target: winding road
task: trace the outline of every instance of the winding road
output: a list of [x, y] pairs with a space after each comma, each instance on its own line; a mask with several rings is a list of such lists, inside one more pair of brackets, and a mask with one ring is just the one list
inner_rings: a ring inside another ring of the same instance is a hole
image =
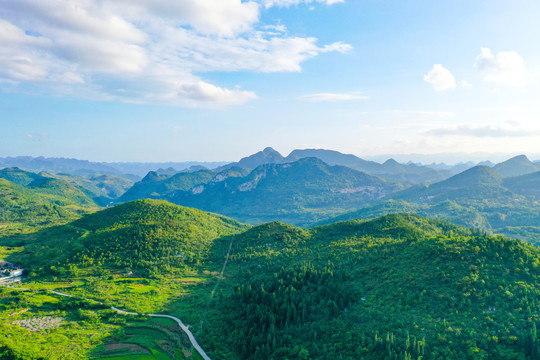
[[181, 328], [187, 335], [192, 345], [199, 353], [205, 360], [211, 360], [210, 358], [199, 345], [191, 332], [187, 326], [185, 326], [181, 320], [175, 317], [170, 315], [148, 314], [148, 316], [153, 317], [155, 317], [168, 318], [173, 320], [176, 321]]
[[[111, 306], [111, 309], [121, 314], [134, 315], [139, 315], [144, 316], [166, 318], [171, 319], [177, 323], [180, 327], [187, 335], [193, 347], [201, 356], [205, 360], [211, 360], [210, 358], [204, 351], [197, 342], [195, 338], [187, 326], [178, 318], [170, 315], [152, 314], [141, 314], [134, 312], [130, 312]], [[60, 296], [73, 297], [73, 295], [71, 295], [53, 290], [47, 290], [50, 292]]]

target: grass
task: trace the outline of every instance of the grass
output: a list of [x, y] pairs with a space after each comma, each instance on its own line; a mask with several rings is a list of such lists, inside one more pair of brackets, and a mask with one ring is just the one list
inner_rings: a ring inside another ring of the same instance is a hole
[[[62, 304], [71, 299], [48, 292], [54, 290], [72, 295], [78, 298], [86, 298], [118, 307], [123, 310], [141, 313], [171, 314], [178, 317], [187, 324], [198, 325], [204, 314], [193, 311], [193, 306], [205, 306], [212, 288], [219, 273], [210, 269], [206, 271], [187, 273], [179, 277], [165, 277], [154, 279], [148, 279], [117, 274], [105, 277], [89, 276], [75, 278], [64, 281], [49, 279], [26, 282], [19, 286], [30, 289], [26, 292], [0, 287], [0, 332], [12, 335], [6, 340], [0, 338], [0, 345], [7, 343], [12, 348], [21, 350], [28, 355], [43, 356], [48, 359], [81, 359], [85, 358], [114, 359], [160, 359], [183, 358], [182, 349], [190, 350], [191, 346], [187, 337], [173, 320], [162, 318], [149, 318], [118, 315], [107, 318], [103, 310], [82, 310], [98, 314], [96, 322], [80, 319], [79, 308], [69, 309], [62, 309]], [[11, 325], [11, 321], [31, 318], [37, 316], [53, 316], [62, 317], [67, 320], [58, 328], [48, 330], [42, 333], [31, 333], [27, 330]], [[151, 350], [152, 354], [144, 354], [137, 351], [111, 352], [104, 351], [105, 344], [124, 344], [135, 344], [147, 350]], [[1, 246], [0, 250], [5, 254], [18, 250]], [[190, 359], [199, 359], [199, 355], [195, 351]], [[12, 298], [20, 298], [15, 303]], [[57, 350], [59, 355], [52, 354]], [[197, 333], [196, 327], [192, 332]]]
[[[2, 287], [0, 291], [0, 333], [7, 335], [0, 338], [0, 345], [7, 345], [14, 349], [19, 349], [23, 355], [29, 358], [40, 356], [49, 359], [83, 359], [88, 352], [118, 327], [106, 322], [93, 323], [81, 320], [78, 316], [76, 309], [62, 309], [60, 300], [41, 292], [23, 291]], [[61, 317], [65, 319], [60, 326], [56, 328], [33, 332], [12, 323], [17, 320], [30, 319], [45, 316]]]

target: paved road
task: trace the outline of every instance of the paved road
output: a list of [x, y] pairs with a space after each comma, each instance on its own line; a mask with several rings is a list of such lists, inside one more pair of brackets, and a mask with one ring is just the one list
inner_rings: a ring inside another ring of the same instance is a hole
[[[123, 310], [117, 308], [111, 305], [111, 309], [117, 312], [122, 314], [139, 315], [154, 317], [168, 318], [174, 320], [187, 335], [193, 347], [197, 350], [204, 360], [211, 360], [210, 358], [204, 351], [197, 342], [195, 338], [187, 326], [183, 324], [183, 323], [180, 319], [170, 315], [150, 314], [141, 314], [134, 312], [130, 312]], [[50, 292], [61, 296], [70, 297], [74, 297], [71, 295], [53, 290], [47, 290]]]
[[185, 326], [181, 320], [175, 317], [170, 315], [148, 314], [148, 316], [153, 317], [169, 318], [177, 322], [178, 324], [187, 335], [192, 345], [199, 353], [205, 360], [211, 360], [210, 358], [199, 345], [191, 332], [187, 326]]
[[113, 306], [111, 306], [111, 309], [119, 313], [123, 314], [136, 315], [141, 315], [139, 314], [134, 312], [130, 312], [119, 309]]
[[71, 295], [63, 293], [53, 290], [48, 290], [49, 292], [62, 296], [69, 297], [73, 297], [73, 295]]

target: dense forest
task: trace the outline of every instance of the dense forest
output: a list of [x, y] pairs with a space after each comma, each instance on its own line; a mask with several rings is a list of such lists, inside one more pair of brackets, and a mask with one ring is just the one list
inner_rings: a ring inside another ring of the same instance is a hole
[[[93, 294], [93, 298], [134, 305], [119, 289], [128, 273], [143, 278], [138, 286], [155, 289], [181, 278], [196, 276], [199, 286], [181, 286], [182, 300], [172, 297], [167, 300], [157, 291], [131, 293], [135, 300], [152, 308], [162, 301], [162, 305], [186, 317], [206, 351], [215, 359], [492, 359], [538, 359], [539, 347], [536, 331], [540, 313], [540, 250], [523, 242], [468, 229], [442, 220], [429, 219], [414, 215], [388, 215], [377, 219], [340, 222], [305, 230], [278, 221], [250, 228], [223, 217], [158, 201], [134, 201], [84, 217], [67, 225], [46, 229], [31, 235], [23, 251], [14, 253], [7, 258], [28, 267], [31, 281], [49, 283], [72, 281], [71, 291]], [[93, 282], [77, 280], [98, 276]]]

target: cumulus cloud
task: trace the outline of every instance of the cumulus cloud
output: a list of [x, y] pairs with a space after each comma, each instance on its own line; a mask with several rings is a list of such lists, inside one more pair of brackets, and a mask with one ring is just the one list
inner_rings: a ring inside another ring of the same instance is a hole
[[519, 88], [523, 87], [527, 84], [528, 78], [528, 74], [523, 59], [516, 51], [500, 52], [494, 55], [489, 48], [481, 48], [481, 52], [476, 60], [475, 67], [479, 69], [484, 75], [484, 81], [498, 85], [502, 85]]
[[346, 101], [361, 100], [365, 100], [369, 99], [369, 97], [360, 92], [353, 92], [351, 93], [320, 93], [301, 96], [299, 99], [303, 101], [310, 102], [335, 102]]
[[259, 24], [261, 5], [254, 1], [228, 0], [136, 0], [4, 0], [0, 10], [0, 82], [12, 86], [30, 84], [39, 91], [67, 94], [93, 99], [186, 106], [221, 106], [242, 104], [256, 98], [255, 94], [235, 86], [228, 88], [214, 84], [201, 74], [217, 71], [224, 72], [242, 71], [263, 72], [299, 72], [303, 62], [326, 52], [348, 52], [352, 46], [339, 42], [318, 46], [316, 38], [289, 36], [284, 25]]
[[305, 4], [318, 3], [322, 3], [327, 5], [331, 5], [345, 2], [345, 0], [263, 0], [263, 3], [266, 8], [274, 6], [283, 7], [288, 7], [294, 5]]
[[523, 137], [539, 135], [540, 131], [528, 130], [523, 129], [510, 124], [504, 124], [502, 125], [490, 125], [480, 126], [462, 125], [455, 127], [433, 129], [426, 132], [427, 135], [442, 136], [465, 136], [481, 138], [492, 138], [515, 137]]
[[440, 64], [435, 64], [431, 70], [424, 76], [424, 81], [431, 85], [435, 91], [442, 91], [454, 89], [456, 88], [456, 82], [455, 78], [449, 70], [445, 68]]

